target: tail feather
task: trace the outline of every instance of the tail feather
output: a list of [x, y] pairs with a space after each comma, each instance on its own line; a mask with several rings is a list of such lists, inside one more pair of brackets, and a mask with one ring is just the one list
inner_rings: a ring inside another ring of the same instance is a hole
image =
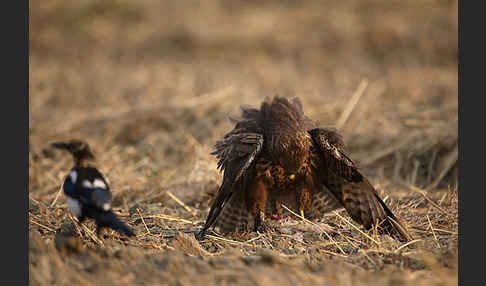
[[404, 224], [394, 214], [378, 195], [372, 185], [366, 180], [360, 182], [348, 182], [342, 185], [343, 204], [349, 215], [357, 222], [363, 225], [366, 229], [370, 229], [376, 222], [380, 223], [380, 229], [394, 237], [402, 241], [410, 241], [414, 239], [408, 231]]
[[225, 233], [244, 230], [253, 227], [254, 217], [248, 209], [243, 196], [239, 194], [235, 194], [231, 199], [225, 206], [217, 220], [215, 221], [214, 225], [220, 232]]
[[414, 238], [404, 225], [400, 220], [400, 219], [396, 217], [383, 201], [376, 195], [376, 200], [377, 200], [382, 207], [386, 214], [386, 223], [385, 228], [394, 236], [403, 241], [412, 241]]
[[[220, 232], [225, 233], [247, 229], [253, 221], [253, 217], [248, 210], [245, 204], [244, 198], [241, 192], [236, 192], [230, 199], [222, 208], [220, 214], [213, 219], [209, 219], [204, 226], [200, 232], [196, 234], [196, 238], [199, 240], [203, 239], [207, 230], [211, 227], [217, 228]], [[209, 215], [207, 217], [213, 218], [213, 216]]]
[[98, 226], [99, 227], [108, 227], [120, 233], [129, 237], [135, 236], [135, 235], [132, 229], [122, 221], [110, 210], [111, 211], [106, 211], [99, 214], [95, 219]]

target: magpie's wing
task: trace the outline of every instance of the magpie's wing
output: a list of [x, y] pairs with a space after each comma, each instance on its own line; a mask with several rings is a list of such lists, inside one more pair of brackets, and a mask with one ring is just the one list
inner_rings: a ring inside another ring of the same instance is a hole
[[345, 208], [350, 216], [357, 222], [361, 224], [368, 229], [378, 222], [383, 224], [380, 226], [390, 233], [397, 236], [403, 240], [410, 240], [412, 239], [405, 227], [395, 215], [391, 211], [378, 195], [376, 191], [369, 181], [362, 175], [355, 164], [344, 152], [344, 143], [341, 136], [334, 129], [320, 128], [316, 128], [309, 131], [312, 138], [313, 144], [316, 149], [317, 156], [311, 156], [315, 159], [314, 166], [314, 175], [319, 183], [323, 184]]
[[107, 211], [111, 209], [111, 205], [112, 195], [107, 182], [102, 174], [94, 168], [73, 168], [66, 178], [64, 182], [63, 188], [66, 195], [77, 200], [84, 205], [98, 208], [98, 209]]
[[244, 129], [236, 129], [226, 135], [223, 140], [219, 141], [215, 144], [216, 149], [212, 154], [218, 158], [218, 168], [224, 172], [223, 181], [218, 191], [217, 196], [212, 205], [204, 226], [200, 233], [196, 237], [202, 238], [207, 230], [213, 225], [224, 207], [233, 195], [234, 191], [234, 184], [242, 179], [262, 149], [263, 143], [263, 135], [258, 133], [248, 132]]

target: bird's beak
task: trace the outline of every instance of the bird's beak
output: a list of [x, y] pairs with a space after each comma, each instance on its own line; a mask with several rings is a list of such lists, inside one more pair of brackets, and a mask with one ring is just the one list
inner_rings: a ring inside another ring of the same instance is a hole
[[294, 180], [295, 178], [295, 174], [291, 174], [291, 176], [290, 174], [288, 178], [291, 180]]

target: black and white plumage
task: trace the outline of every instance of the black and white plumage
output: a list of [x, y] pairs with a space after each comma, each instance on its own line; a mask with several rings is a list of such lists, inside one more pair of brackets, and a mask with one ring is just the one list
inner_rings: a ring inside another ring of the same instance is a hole
[[135, 235], [133, 231], [112, 212], [111, 205], [112, 195], [106, 178], [93, 166], [88, 163], [94, 156], [88, 144], [82, 141], [76, 140], [72, 140], [68, 142], [60, 142], [52, 144], [53, 147], [66, 150], [71, 153], [74, 159], [75, 165], [66, 177], [63, 186], [63, 190], [72, 213], [78, 218], [79, 222], [83, 222], [85, 218], [91, 218], [95, 220], [98, 232], [105, 227], [112, 228], [120, 233], [130, 237]]

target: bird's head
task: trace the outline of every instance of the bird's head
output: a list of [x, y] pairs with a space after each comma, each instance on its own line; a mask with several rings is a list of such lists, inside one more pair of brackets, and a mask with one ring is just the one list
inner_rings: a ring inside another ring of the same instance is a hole
[[276, 161], [284, 168], [289, 179], [293, 180], [308, 159], [310, 152], [311, 139], [307, 131], [309, 125], [311, 120], [304, 116], [302, 105], [298, 98], [294, 98], [290, 100], [283, 97], [277, 96], [273, 98], [266, 98], [261, 107], [261, 113], [265, 136], [267, 141], [267, 150], [273, 159]]
[[307, 134], [303, 132], [297, 132], [294, 134], [290, 134], [280, 137], [273, 151], [274, 156], [278, 156], [274, 159], [285, 169], [286, 173], [290, 180], [294, 180], [309, 157], [310, 151], [310, 141]]
[[83, 162], [91, 159], [91, 160], [95, 158], [93, 153], [87, 143], [80, 140], [78, 140], [74, 139], [66, 142], [59, 142], [51, 143], [52, 147], [65, 150], [71, 153], [73, 157], [75, 162], [77, 165], [83, 163]]

